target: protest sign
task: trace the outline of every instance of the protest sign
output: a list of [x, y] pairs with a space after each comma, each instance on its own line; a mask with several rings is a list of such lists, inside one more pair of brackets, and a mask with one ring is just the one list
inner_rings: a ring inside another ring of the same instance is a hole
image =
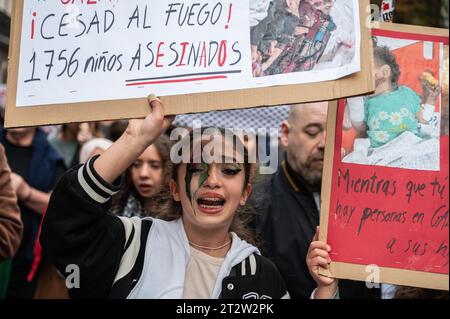
[[[19, 0], [14, 2], [11, 39], [6, 126], [23, 126], [111, 119], [141, 117], [149, 113], [145, 98], [151, 92], [161, 97], [169, 114], [177, 114], [331, 99], [373, 91], [370, 33], [367, 22], [370, 18], [369, 1], [347, 0], [327, 1], [311, 4], [307, 1], [279, 1], [257, 0], [253, 1], [213, 0], [184, 1], [128, 0], [96, 1], [57, 0], [47, 1]], [[268, 3], [261, 12], [254, 9], [255, 4]]]
[[361, 98], [351, 98], [339, 101], [336, 110], [329, 115], [325, 170], [324, 174], [320, 237], [332, 247], [330, 268], [321, 270], [322, 274], [333, 277], [351, 279], [377, 283], [386, 283], [437, 289], [448, 290], [449, 254], [449, 197], [448, 72], [448, 30], [386, 24], [381, 24], [379, 29], [373, 29], [376, 90], [375, 94]]

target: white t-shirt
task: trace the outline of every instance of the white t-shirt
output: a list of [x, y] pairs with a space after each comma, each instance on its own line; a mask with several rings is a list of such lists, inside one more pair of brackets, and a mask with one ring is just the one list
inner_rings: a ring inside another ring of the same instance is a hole
[[217, 279], [218, 274], [224, 260], [224, 258], [219, 258], [210, 256], [205, 253], [190, 246], [190, 253], [191, 251], [190, 259], [187, 266], [186, 271], [183, 295], [183, 299], [210, 299]]

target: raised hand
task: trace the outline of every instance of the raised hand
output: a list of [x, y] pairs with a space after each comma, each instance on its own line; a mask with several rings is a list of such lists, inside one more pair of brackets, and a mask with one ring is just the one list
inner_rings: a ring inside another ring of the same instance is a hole
[[174, 118], [173, 116], [165, 116], [163, 107], [159, 99], [153, 95], [148, 96], [148, 102], [153, 111], [144, 119], [130, 120], [127, 128], [123, 135], [95, 161], [94, 165], [96, 170], [105, 181], [112, 183], [119, 176], [141, 155], [143, 151], [157, 139], [163, 132], [169, 128]]
[[144, 150], [150, 145], [164, 132], [169, 128], [174, 118], [173, 116], [165, 116], [163, 107], [161, 101], [153, 94], [148, 97], [148, 103], [152, 110], [150, 114], [144, 119], [136, 119], [130, 120], [127, 128], [125, 134], [137, 142]]

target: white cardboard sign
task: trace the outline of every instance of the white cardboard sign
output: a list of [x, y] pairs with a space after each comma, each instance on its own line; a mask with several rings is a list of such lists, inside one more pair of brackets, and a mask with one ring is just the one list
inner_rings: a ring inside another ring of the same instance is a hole
[[[255, 77], [252, 67], [250, 20], [254, 21], [250, 0], [198, 0], [194, 1], [140, 0], [51, 0], [44, 1], [24, 0], [16, 101], [16, 107], [142, 98], [152, 92], [162, 96], [246, 89], [334, 80], [360, 71], [360, 47], [361, 43], [359, 5], [357, 0], [333, 0], [330, 14], [335, 25], [323, 54], [331, 57], [327, 60], [316, 64], [312, 70]], [[343, 41], [351, 46], [341, 54], [332, 50]]]

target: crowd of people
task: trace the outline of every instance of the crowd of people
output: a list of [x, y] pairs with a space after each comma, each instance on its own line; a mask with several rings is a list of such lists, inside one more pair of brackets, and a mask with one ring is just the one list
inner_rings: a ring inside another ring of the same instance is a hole
[[[319, 267], [327, 267], [331, 261], [328, 254], [332, 248], [317, 240], [328, 103], [312, 103], [292, 106], [289, 116], [280, 126], [280, 141], [284, 154], [278, 170], [274, 175], [259, 176], [254, 164], [249, 161], [245, 140], [236, 139], [224, 129], [217, 129], [214, 135], [195, 135], [193, 130], [180, 141], [187, 146], [180, 151], [189, 153], [188, 160], [173, 164], [171, 153], [174, 142], [168, 136], [173, 118], [164, 116], [164, 109], [157, 98], [151, 97], [149, 101], [152, 111], [146, 119], [103, 123], [68, 124], [58, 127], [29, 128], [1, 130], [0, 135], [0, 235], [0, 294], [10, 299], [53, 298], [210, 298], [386, 298], [395, 296], [430, 296], [430, 291], [384, 285], [379, 289], [370, 289], [362, 282], [331, 279], [318, 274]], [[196, 160], [196, 152], [202, 153], [212, 138], [220, 137], [223, 149], [232, 148], [232, 158], [216, 157], [214, 161]], [[68, 267], [75, 265], [79, 270], [79, 285], [67, 286]], [[433, 292], [435, 298], [448, 298], [448, 294]]]

